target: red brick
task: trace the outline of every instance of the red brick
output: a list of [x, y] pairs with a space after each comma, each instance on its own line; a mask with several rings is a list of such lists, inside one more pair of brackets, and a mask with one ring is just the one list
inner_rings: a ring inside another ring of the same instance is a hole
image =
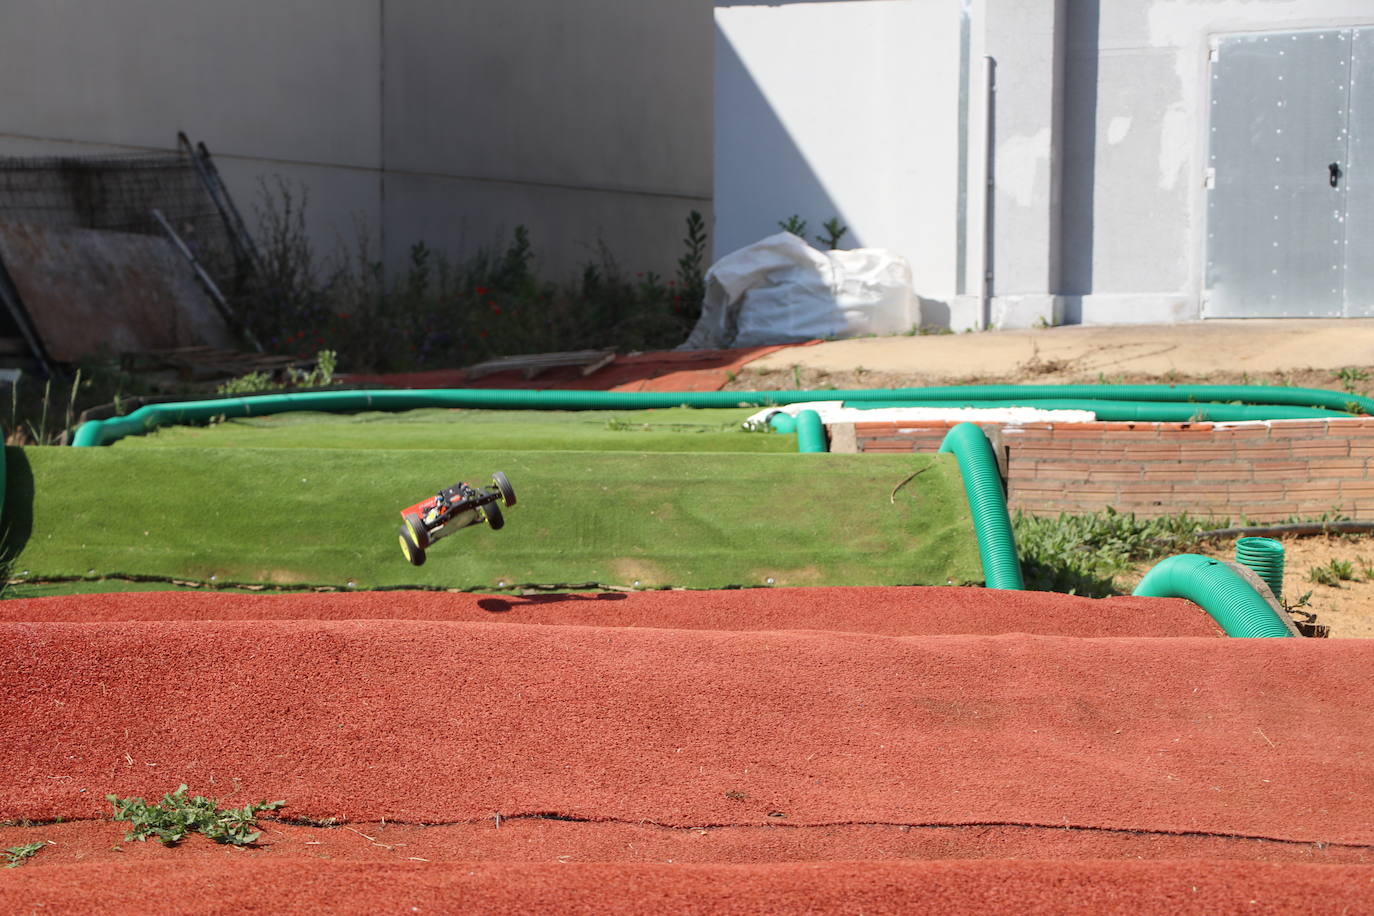
[[1345, 496], [1363, 497], [1368, 496], [1374, 497], [1374, 480], [1354, 480], [1346, 479], [1338, 482], [1341, 494]]
[[1349, 447], [1348, 453], [1352, 457], [1374, 457], [1374, 443], [1365, 444], [1359, 441], [1352, 441], [1348, 443]]
[[1181, 460], [1181, 449], [1176, 445], [1155, 442], [1151, 444], [1143, 444], [1136, 446], [1128, 446], [1125, 450], [1125, 457], [1132, 460], [1144, 462]]
[[1139, 467], [1121, 466], [1108, 466], [1104, 465], [1088, 472], [1087, 479], [1091, 481], [1137, 481], [1141, 479], [1141, 471]]
[[1073, 455], [1072, 450], [1065, 446], [1039, 445], [1025, 445], [1012, 452], [1014, 458], [1051, 459], [1066, 459]]
[[1229, 458], [1237, 454], [1237, 448], [1230, 443], [1202, 441], [1184, 443], [1179, 452], [1180, 459], [1186, 461], [1202, 461], [1215, 458]]
[[1271, 435], [1268, 426], [1257, 425], [1219, 429], [1215, 430], [1215, 435], [1218, 440], [1238, 440], [1267, 439]]
[[1321, 481], [1292, 481], [1284, 483], [1284, 492], [1292, 496], [1306, 498], [1315, 498], [1319, 496], [1328, 496], [1333, 499], [1337, 498], [1341, 491], [1341, 483], [1337, 481], [1325, 480]]
[[1211, 462], [1197, 466], [1196, 479], [1200, 481], [1247, 481], [1253, 479], [1253, 465], [1249, 463], [1230, 463]]
[[1142, 467], [1143, 479], [1149, 481], [1196, 481], [1197, 466], [1189, 463], [1175, 465], [1146, 465]]
[[1338, 440], [1337, 441], [1307, 442], [1294, 442], [1292, 450], [1292, 454], [1296, 457], [1345, 457], [1351, 455], [1352, 451], [1351, 445], [1348, 441]]
[[1262, 461], [1253, 463], [1253, 475], [1256, 480], [1278, 480], [1289, 479], [1307, 474], [1308, 462], [1289, 460], [1281, 461]]
[[1118, 489], [1123, 498], [1128, 497], [1135, 499], [1167, 499], [1172, 497], [1172, 484], [1167, 482], [1136, 482], [1134, 483], [1123, 483], [1119, 485]]
[[1183, 439], [1188, 440], [1200, 438], [1211, 438], [1213, 434], [1213, 423], [1198, 423], [1196, 424], [1169, 424], [1161, 426], [1160, 435], [1162, 439]]
[[1235, 450], [1237, 457], [1247, 460], [1286, 459], [1292, 455], [1295, 443], [1290, 440], [1269, 440], [1237, 443]]
[[1275, 420], [1270, 422], [1271, 434], [1274, 438], [1286, 437], [1298, 437], [1313, 438], [1327, 435], [1329, 430], [1328, 421], [1315, 419], [1313, 420]]

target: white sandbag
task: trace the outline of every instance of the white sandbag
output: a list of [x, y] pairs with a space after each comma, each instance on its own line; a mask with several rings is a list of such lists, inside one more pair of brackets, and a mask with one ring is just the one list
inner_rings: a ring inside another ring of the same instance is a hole
[[708, 270], [702, 314], [687, 341], [678, 349], [716, 349], [800, 342], [812, 339], [902, 333], [919, 324], [919, 301], [914, 292], [909, 265], [900, 255], [879, 248], [820, 252], [792, 233], [782, 232], [724, 256]]

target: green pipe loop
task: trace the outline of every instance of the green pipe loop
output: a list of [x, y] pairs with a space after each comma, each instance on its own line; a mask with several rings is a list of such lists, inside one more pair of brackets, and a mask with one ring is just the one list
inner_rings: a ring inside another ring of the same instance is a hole
[[797, 428], [796, 419], [789, 414], [780, 411], [773, 414], [769, 419], [769, 423], [772, 428], [781, 433], [788, 434], [795, 433]]
[[[140, 435], [166, 424], [199, 422], [218, 417], [259, 416], [297, 410], [333, 411], [402, 410], [432, 407], [567, 410], [614, 410], [677, 407], [720, 407], [784, 405], [819, 400], [873, 403], [892, 402], [968, 402], [1051, 401], [1062, 405], [1083, 399], [1172, 403], [1190, 419], [1206, 400], [1334, 411], [1355, 410], [1374, 414], [1374, 399], [1342, 392], [1261, 386], [1074, 385], [993, 385], [871, 390], [735, 392], [632, 392], [466, 389], [332, 391], [276, 394], [146, 405], [125, 416], [85, 422], [78, 428], [72, 445], [84, 447], [106, 445], [128, 435]], [[1266, 408], [1262, 418], [1275, 419], [1273, 408]]]
[[975, 424], [965, 422], [950, 428], [938, 450], [943, 453], [953, 453], [958, 462], [975, 528], [986, 585], [990, 588], [1016, 590], [1025, 589], [1000, 472], [992, 447], [983, 431]]
[[1151, 597], [1179, 597], [1193, 601], [1217, 621], [1229, 637], [1266, 638], [1291, 637], [1291, 633], [1270, 605], [1243, 576], [1222, 562], [1196, 554], [1182, 554], [1164, 559], [1151, 569], [1134, 591], [1133, 595]]
[[1242, 537], [1236, 543], [1236, 561], [1257, 573], [1269, 587], [1275, 599], [1281, 600], [1284, 575], [1284, 547], [1281, 541], [1266, 537]]
[[828, 451], [825, 429], [819, 414], [815, 410], [800, 410], [795, 419], [795, 424], [798, 440], [798, 451], [802, 453], [819, 453]]

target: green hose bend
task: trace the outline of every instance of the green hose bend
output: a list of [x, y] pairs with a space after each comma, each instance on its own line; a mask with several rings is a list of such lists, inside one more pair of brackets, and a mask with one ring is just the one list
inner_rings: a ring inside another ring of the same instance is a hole
[[796, 416], [795, 423], [798, 441], [798, 451], [802, 453], [819, 453], [828, 451], [825, 430], [819, 414], [815, 410], [800, 410]]
[[1006, 499], [996, 458], [985, 434], [976, 424], [964, 422], [956, 425], [947, 433], [939, 449], [941, 453], [953, 453], [958, 462], [975, 528], [986, 585], [990, 588], [1020, 590], [1025, 588]]
[[1135, 596], [1185, 598], [1199, 605], [1218, 623], [1229, 636], [1253, 638], [1288, 637], [1292, 634], [1267, 601], [1241, 575], [1221, 561], [1196, 554], [1182, 554], [1164, 559], [1152, 568], [1133, 592]]

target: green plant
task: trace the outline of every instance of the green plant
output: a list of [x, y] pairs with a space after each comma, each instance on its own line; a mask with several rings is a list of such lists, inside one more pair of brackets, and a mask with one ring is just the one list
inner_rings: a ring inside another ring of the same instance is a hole
[[187, 798], [187, 785], [183, 784], [174, 792], [165, 794], [160, 803], [150, 804], [140, 797], [121, 799], [112, 794], [105, 796], [114, 808], [114, 819], [132, 824], [124, 840], [144, 841], [154, 836], [167, 846], [175, 845], [191, 833], [198, 832], [217, 843], [241, 846], [253, 844], [262, 833], [255, 828], [257, 813], [279, 809], [285, 801], [263, 802], [220, 811], [217, 801], [200, 796]]
[[9, 847], [2, 852], [7, 861], [4, 868], [16, 868], [37, 854], [46, 845], [43, 841]]
[[1187, 514], [1144, 519], [1109, 508], [1090, 515], [1061, 515], [1055, 518], [1033, 516], [1018, 512], [1013, 520], [1014, 535], [1028, 588], [1100, 597], [1115, 593], [1115, 578], [1136, 563], [1186, 551], [1191, 547], [1197, 533], [1209, 526]]
[[807, 222], [801, 219], [798, 214], [794, 214], [783, 221], [779, 221], [777, 225], [783, 230], [799, 237], [805, 239], [808, 226]]
[[1350, 366], [1331, 371], [1331, 377], [1335, 380], [1341, 382], [1344, 390], [1350, 393], [1356, 393], [1356, 383], [1364, 383], [1370, 381], [1370, 373], [1364, 368]]
[[1340, 588], [1340, 582], [1353, 580], [1355, 576], [1354, 565], [1351, 561], [1345, 560], [1332, 559], [1328, 563], [1311, 567], [1308, 571], [1308, 581], [1321, 585]]
[[840, 240], [848, 231], [848, 227], [840, 223], [838, 217], [833, 217], [822, 224], [826, 234], [822, 236], [815, 236], [816, 241], [823, 250], [834, 250], [839, 248]]
[[706, 249], [708, 238], [703, 217], [697, 210], [692, 210], [687, 219], [687, 233], [683, 241], [687, 251], [677, 260], [677, 276], [678, 290], [674, 297], [674, 309], [684, 312], [692, 312], [692, 321], [699, 315], [705, 291], [704, 276]]
[[798, 364], [791, 365], [791, 370], [794, 384], [794, 388], [799, 390], [803, 388], [802, 371], [802, 367]]
[[281, 390], [291, 387], [306, 388], [328, 387], [332, 382], [337, 363], [337, 352], [325, 349], [316, 353], [314, 366], [309, 370], [289, 368], [286, 382], [277, 382], [268, 372], [256, 371], [231, 379], [218, 386], [216, 392], [222, 395], [246, 395]]

